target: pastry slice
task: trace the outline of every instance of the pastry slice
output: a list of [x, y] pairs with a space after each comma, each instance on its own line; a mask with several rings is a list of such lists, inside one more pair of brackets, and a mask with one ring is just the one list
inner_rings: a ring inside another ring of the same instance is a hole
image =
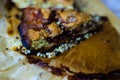
[[79, 12], [75, 10], [60, 10], [56, 9], [52, 10], [48, 9], [41, 9], [29, 7], [25, 9], [24, 9], [22, 17], [22, 21], [18, 28], [18, 30], [22, 39], [23, 46], [31, 51], [31, 55], [32, 54], [42, 57], [46, 57], [50, 58], [58, 55], [65, 52], [66, 51], [70, 49], [81, 42], [82, 41], [88, 38], [93, 34], [99, 31], [101, 28], [100, 22], [97, 21], [91, 16], [82, 12]]

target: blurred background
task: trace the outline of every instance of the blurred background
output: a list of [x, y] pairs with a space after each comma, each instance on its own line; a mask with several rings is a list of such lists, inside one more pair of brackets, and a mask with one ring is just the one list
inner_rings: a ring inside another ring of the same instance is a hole
[[115, 14], [117, 15], [115, 16], [118, 16], [120, 20], [120, 0], [101, 0], [110, 10], [111, 8], [111, 11]]

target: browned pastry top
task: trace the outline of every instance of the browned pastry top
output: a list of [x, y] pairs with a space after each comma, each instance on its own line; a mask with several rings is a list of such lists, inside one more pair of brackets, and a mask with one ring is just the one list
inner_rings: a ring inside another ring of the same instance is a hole
[[[92, 29], [87, 28], [83, 31], [82, 27], [79, 27], [85, 23], [89, 22], [91, 20], [91, 16], [88, 15], [84, 13], [76, 11], [77, 10], [71, 10], [53, 9], [52, 10], [48, 9], [42, 9], [30, 7], [27, 7], [23, 12], [22, 21], [18, 28], [19, 31], [21, 35], [23, 40], [29, 48], [31, 48], [37, 50], [43, 48], [48, 49], [54, 46], [54, 47], [65, 43], [66, 42], [70, 40], [70, 35], [73, 39], [76, 37], [72, 35], [74, 34], [78, 34], [77, 32], [80, 28], [81, 32], [80, 30], [79, 35], [81, 34], [86, 31], [87, 32]], [[62, 40], [63, 37], [66, 40]], [[42, 44], [42, 46], [40, 45], [38, 44]], [[78, 27], [79, 29], [77, 29]], [[69, 38], [68, 36], [69, 34]]]

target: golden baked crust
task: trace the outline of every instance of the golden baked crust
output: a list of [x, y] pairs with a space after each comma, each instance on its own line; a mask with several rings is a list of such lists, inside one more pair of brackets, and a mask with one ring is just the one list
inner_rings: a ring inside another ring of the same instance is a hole
[[49, 25], [48, 24], [48, 29], [49, 29], [51, 33], [50, 33], [49, 37], [54, 37], [62, 33], [62, 31], [60, 27], [55, 23], [54, 22], [52, 23]]
[[59, 18], [60, 19], [63, 21], [63, 25], [68, 28], [70, 29], [74, 29], [78, 27], [82, 24], [86, 23], [87, 21], [91, 20], [91, 19], [90, 15], [80, 12], [78, 12], [74, 10], [66, 10], [68, 11], [58, 12]]

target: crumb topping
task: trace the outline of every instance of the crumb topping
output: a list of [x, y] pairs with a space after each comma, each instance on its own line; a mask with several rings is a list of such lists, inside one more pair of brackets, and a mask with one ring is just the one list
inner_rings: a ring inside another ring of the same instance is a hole
[[60, 17], [58, 18], [62, 19], [62, 26], [63, 24], [66, 28], [70, 28], [71, 29], [72, 28], [73, 29], [86, 22], [92, 19], [91, 18], [90, 16], [85, 14], [86, 13], [79, 12], [72, 10], [68, 10], [70, 11], [65, 11], [58, 13]]
[[53, 22], [53, 24], [52, 22], [49, 26], [48, 24], [48, 28], [50, 31], [50, 33], [49, 37], [54, 37], [60, 34], [62, 30], [60, 28], [57, 24]]
[[32, 29], [29, 29], [28, 31], [28, 35], [31, 40], [35, 40], [39, 39], [39, 35], [40, 37], [39, 32], [40, 31], [36, 31]]

